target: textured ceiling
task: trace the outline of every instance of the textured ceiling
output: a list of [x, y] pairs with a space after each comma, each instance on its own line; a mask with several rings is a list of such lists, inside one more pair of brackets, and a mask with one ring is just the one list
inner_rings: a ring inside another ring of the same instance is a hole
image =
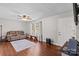
[[16, 15], [23, 15], [23, 14], [31, 16], [33, 20], [34, 20], [46, 17], [51, 16], [58, 14], [66, 13], [67, 12], [71, 12], [72, 8], [71, 6], [73, 5], [69, 3], [0, 3], [0, 19], [4, 20], [3, 19], [9, 20], [8, 19], [12, 20], [16, 20], [18, 16]]

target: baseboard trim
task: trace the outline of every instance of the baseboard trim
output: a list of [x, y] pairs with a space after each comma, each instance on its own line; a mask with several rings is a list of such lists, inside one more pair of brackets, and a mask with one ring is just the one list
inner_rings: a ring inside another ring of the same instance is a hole
[[[53, 42], [50, 44], [52, 44], [59, 47], [59, 48], [63, 47], [58, 44]], [[45, 40], [41, 41], [46, 43], [46, 41]]]

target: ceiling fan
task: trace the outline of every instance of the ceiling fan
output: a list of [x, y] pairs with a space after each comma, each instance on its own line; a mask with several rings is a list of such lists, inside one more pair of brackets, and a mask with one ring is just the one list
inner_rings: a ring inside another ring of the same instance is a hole
[[28, 15], [24, 14], [16, 9], [14, 9], [13, 12], [19, 14], [18, 16], [17, 14], [17, 18], [20, 20], [27, 21], [32, 21], [32, 18]]
[[25, 21], [32, 21], [32, 18], [30, 16], [26, 15], [18, 15], [19, 19]]

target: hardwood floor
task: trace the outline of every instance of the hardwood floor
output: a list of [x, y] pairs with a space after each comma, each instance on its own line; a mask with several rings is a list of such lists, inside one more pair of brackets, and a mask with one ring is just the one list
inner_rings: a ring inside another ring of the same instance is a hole
[[36, 44], [35, 47], [32, 47], [19, 52], [16, 52], [12, 45], [11, 46], [10, 42], [0, 42], [0, 55], [3, 56], [60, 56], [61, 54], [60, 49], [61, 48], [55, 45], [50, 45], [44, 42], [33, 42]]

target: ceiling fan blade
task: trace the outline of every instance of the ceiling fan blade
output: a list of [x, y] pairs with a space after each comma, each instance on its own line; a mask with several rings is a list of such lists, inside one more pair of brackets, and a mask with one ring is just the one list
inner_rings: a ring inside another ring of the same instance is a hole
[[21, 15], [17, 15], [19, 17], [23, 17]]

